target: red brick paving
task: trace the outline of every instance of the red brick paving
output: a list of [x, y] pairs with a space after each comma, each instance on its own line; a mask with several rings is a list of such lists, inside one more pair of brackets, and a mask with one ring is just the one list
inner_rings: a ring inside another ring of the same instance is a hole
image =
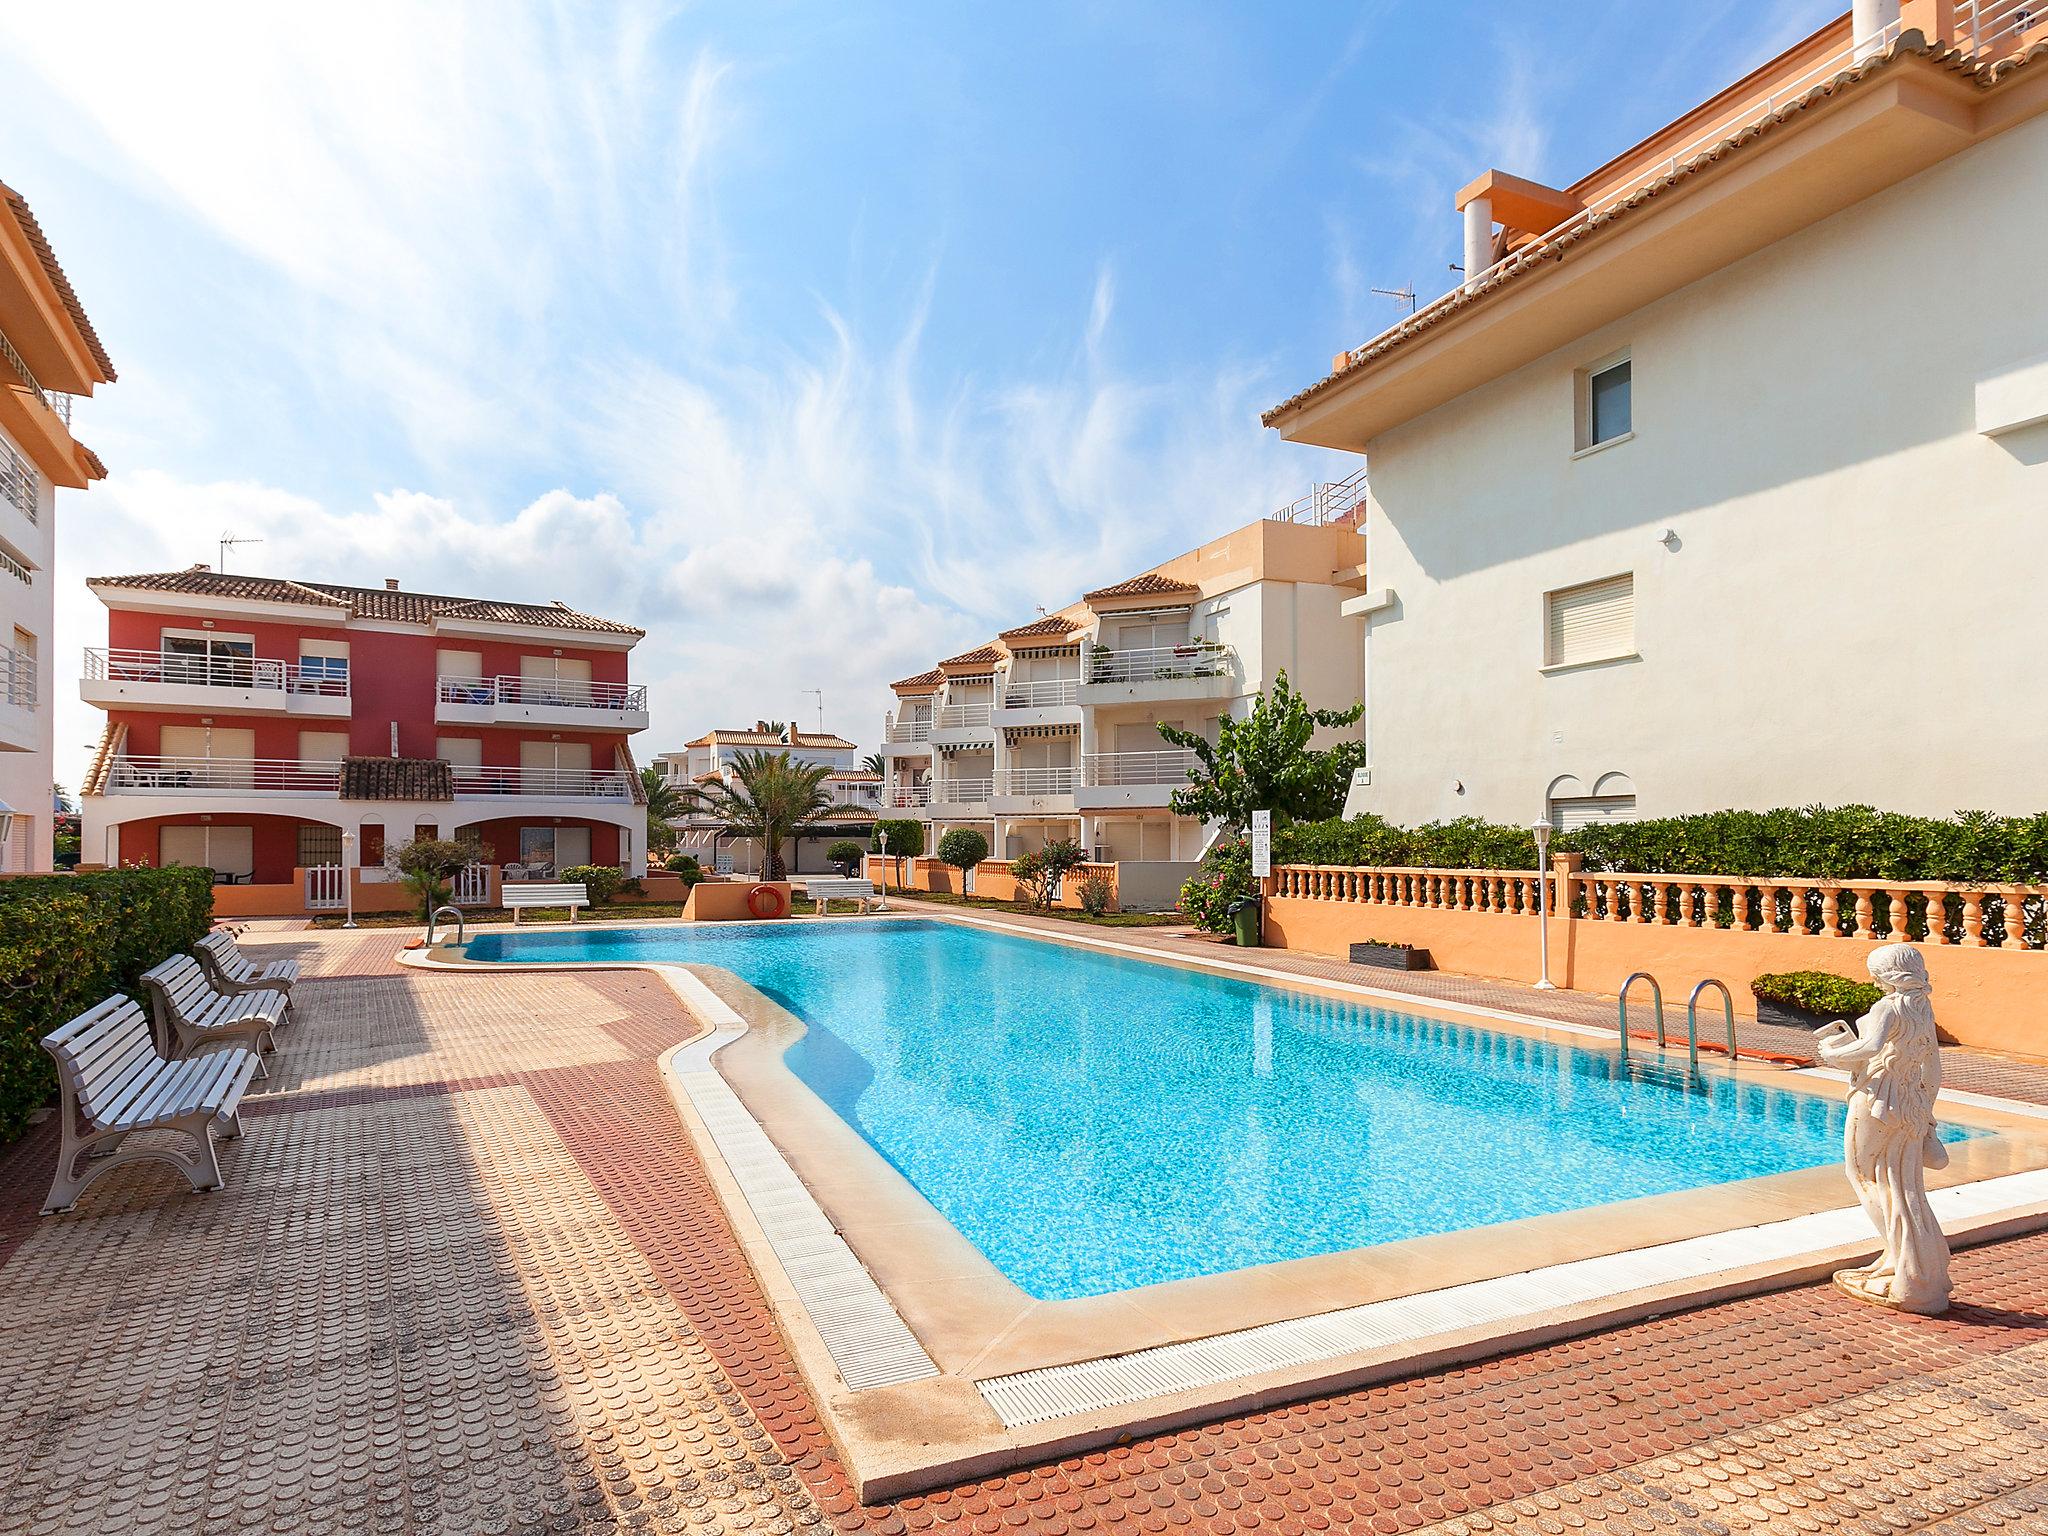
[[[332, 1027], [320, 999], [456, 1021], [429, 1039], [440, 1074], [416, 1077], [418, 1048], [337, 1056], [333, 1085], [314, 1079], [252, 1108], [254, 1125], [348, 1112], [377, 1137], [379, 1117], [523, 1091], [664, 1295], [709, 1373], [679, 1439], [644, 1387], [603, 1397], [608, 1417], [534, 1484], [548, 1519], [462, 1523], [463, 1483], [439, 1501], [371, 1479], [366, 1511], [412, 1509], [410, 1530], [640, 1528], [661, 1530], [1027, 1532], [1547, 1531], [2048, 1531], [2048, 1233], [1963, 1252], [1955, 1264], [1959, 1306], [1944, 1319], [1913, 1319], [1849, 1304], [1819, 1285], [1716, 1305], [1452, 1370], [1247, 1415], [876, 1508], [859, 1506], [651, 1061], [691, 1027], [658, 981], [628, 974], [521, 978], [521, 994], [589, 1018], [583, 1042], [611, 1042], [623, 1060], [491, 1060], [468, 1015], [477, 979], [388, 975], [389, 933], [381, 946], [354, 938], [322, 968], [388, 980], [306, 984], [307, 1037]], [[0, 1292], [51, 1224], [34, 1218], [54, 1150], [47, 1126], [0, 1153]], [[209, 1530], [338, 1529], [219, 1451], [208, 1452]], [[0, 1530], [59, 1528], [10, 1497], [57, 1423], [21, 1417], [0, 1364]], [[194, 1201], [167, 1182], [106, 1197], [142, 1242], [183, 1221], [235, 1222], [235, 1194]], [[593, 1271], [592, 1290], [571, 1314], [546, 1306], [539, 1319], [596, 1323], [631, 1295]], [[68, 1515], [92, 1522], [115, 1511], [82, 1483]], [[233, 1427], [234, 1380], [225, 1399], [185, 1408]], [[264, 1420], [286, 1451], [318, 1425]], [[490, 1369], [474, 1385], [490, 1399]]]

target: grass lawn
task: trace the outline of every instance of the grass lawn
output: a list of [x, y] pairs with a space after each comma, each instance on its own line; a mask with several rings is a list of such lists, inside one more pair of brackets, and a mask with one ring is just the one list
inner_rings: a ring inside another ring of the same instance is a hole
[[1098, 926], [1126, 928], [1187, 925], [1188, 919], [1179, 912], [1153, 913], [1116, 913], [1092, 916], [1080, 910], [1057, 907], [1043, 909], [1024, 903], [948, 893], [890, 891], [890, 899], [980, 909], [996, 910], [1023, 915], [1042, 916]]

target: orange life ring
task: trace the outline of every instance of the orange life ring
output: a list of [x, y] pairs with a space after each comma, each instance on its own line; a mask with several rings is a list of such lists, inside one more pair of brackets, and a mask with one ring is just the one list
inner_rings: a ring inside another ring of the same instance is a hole
[[750, 891], [746, 900], [747, 909], [756, 918], [776, 918], [785, 915], [787, 908], [787, 900], [782, 891], [775, 886], [757, 883]]

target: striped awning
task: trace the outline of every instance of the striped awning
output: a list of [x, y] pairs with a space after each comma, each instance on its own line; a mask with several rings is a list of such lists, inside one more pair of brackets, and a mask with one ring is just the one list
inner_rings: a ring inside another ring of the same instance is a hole
[[1079, 724], [1054, 724], [1010, 727], [1004, 727], [1005, 739], [1012, 742], [1030, 737], [1052, 737], [1079, 736]]

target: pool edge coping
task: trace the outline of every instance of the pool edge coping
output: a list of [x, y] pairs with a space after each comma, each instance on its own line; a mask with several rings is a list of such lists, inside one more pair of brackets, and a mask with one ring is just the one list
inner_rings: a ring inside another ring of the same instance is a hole
[[[719, 1084], [797, 1188], [813, 1231], [824, 1227], [851, 1253], [858, 1280], [923, 1352], [900, 1311], [713, 1058], [754, 1028], [681, 961], [451, 961], [417, 949], [400, 953], [403, 965], [432, 971], [652, 971], [661, 977], [699, 1029], [658, 1057], [657, 1067], [819, 1409], [864, 1502], [893, 1498], [1228, 1415], [1497, 1355], [1672, 1311], [1805, 1283], [1876, 1252], [1876, 1233], [1689, 1276], [1628, 1284], [1580, 1300], [1449, 1322], [1375, 1347], [1343, 1347], [1261, 1369], [1218, 1370], [1185, 1387], [1130, 1393], [1121, 1387], [1057, 1414], [1006, 1418], [998, 1405], [1025, 1377], [1157, 1381], [1161, 1355], [1227, 1355], [1254, 1334], [1376, 1308], [1438, 1308], [1474, 1287], [1539, 1287], [1562, 1271], [1588, 1265], [1619, 1267], [1659, 1250], [1736, 1239], [1763, 1228], [1861, 1217], [1854, 1205], [1586, 1259], [1566, 1260], [1496, 1277], [1131, 1351], [979, 1378], [951, 1373], [936, 1366], [880, 1385], [853, 1387], [827, 1333], [844, 1318], [814, 1313], [754, 1201], [766, 1191], [733, 1162], [684, 1078], [699, 1074]], [[1613, 1040], [1612, 1032], [1476, 1005], [1449, 1003], [1352, 983], [1309, 978], [1225, 959], [1196, 959], [1085, 935], [1071, 936], [969, 916], [919, 911], [835, 920], [845, 922], [933, 919], [1120, 953], [1185, 969], [1233, 973], [1294, 990], [1333, 992], [1512, 1023], [1523, 1029]], [[2048, 1169], [2032, 1169], [1949, 1186], [1935, 1194], [1964, 1196], [2032, 1179], [2026, 1198], [1943, 1222], [1952, 1245], [1980, 1243], [2048, 1226]], [[1959, 1104], [2048, 1121], [2048, 1108], [1963, 1090], [1943, 1090]], [[1834, 1082], [1845, 1076], [1827, 1068], [1777, 1068]], [[692, 1052], [703, 1060], [695, 1075], [679, 1065]]]

